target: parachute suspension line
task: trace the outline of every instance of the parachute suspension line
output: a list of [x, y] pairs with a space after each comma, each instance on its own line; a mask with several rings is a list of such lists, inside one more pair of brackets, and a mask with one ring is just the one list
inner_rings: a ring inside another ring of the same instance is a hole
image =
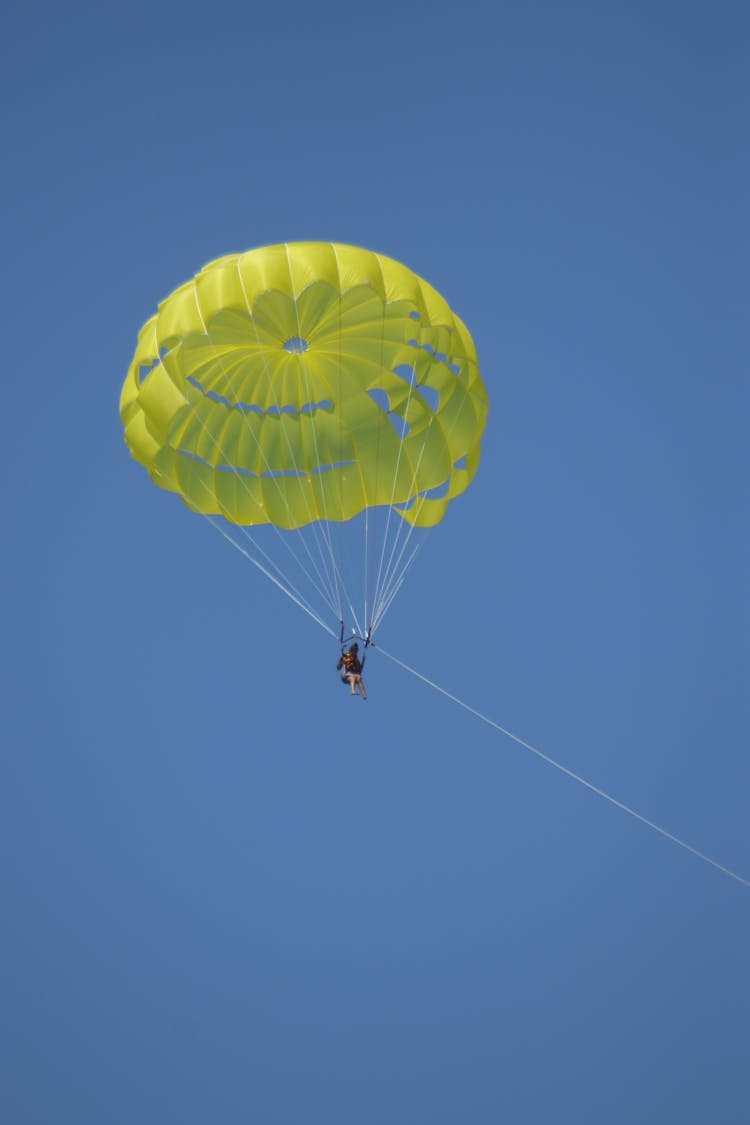
[[[372, 620], [374, 613], [375, 588], [373, 588], [374, 560], [377, 551], [379, 506], [378, 502], [381, 448], [381, 439], [385, 417], [382, 411], [378, 418], [376, 433], [375, 468], [373, 518], [373, 529], [371, 538], [368, 530], [369, 504], [365, 514], [365, 622], [368, 639], [372, 631]], [[385, 279], [380, 254], [375, 254], [380, 276], [380, 285], [383, 296], [381, 319], [379, 367], [382, 372], [384, 365], [386, 313], [387, 304]]]
[[[419, 515], [427, 497], [424, 495], [419, 498], [415, 521], [410, 524], [398, 557], [394, 560], [400, 537], [407, 522], [401, 519], [394, 538], [393, 546], [385, 572], [378, 601], [378, 618], [381, 622], [402, 584], [407, 572], [432, 528], [427, 529], [422, 539], [402, 569], [401, 562], [417, 526], [416, 519]], [[426, 447], [426, 436], [412, 476], [410, 492], [414, 489], [422, 460]], [[428, 432], [434, 420], [434, 414], [428, 426]]]
[[[234, 524], [223, 518], [224, 526], [230, 525], [236, 527], [244, 536], [254, 549], [276, 573], [277, 579], [255, 560], [251, 560], [265, 574], [287, 594], [300, 604], [304, 603], [303, 607], [309, 613], [317, 618], [307, 598], [301, 593], [284, 572], [278, 563], [273, 560], [254, 539], [245, 525]], [[249, 558], [248, 552], [240, 546], [228, 531], [222, 531], [223, 537], [232, 542], [234, 546]], [[217, 525], [207, 513], [199, 512], [220, 531], [222, 525]], [[200, 482], [206, 491], [211, 492], [204, 482]]]
[[361, 624], [354, 608], [350, 602], [350, 608], [352, 615], [357, 634], [361, 636], [364, 635], [363, 628]]
[[[433, 528], [421, 529], [424, 533], [422, 538], [413, 550], [406, 563], [402, 565], [402, 560], [417, 526], [415, 522], [410, 526], [395, 562], [389, 565], [391, 572], [384, 581], [381, 595], [379, 600], [378, 619], [381, 623], [402, 584], [414, 560], [425, 544]], [[417, 511], [417, 517], [426, 499], [424, 495], [420, 500], [420, 505]], [[392, 553], [395, 554], [397, 539]], [[399, 528], [399, 535], [403, 528]]]
[[[307, 511], [313, 527], [313, 534], [326, 577], [322, 576], [301, 528], [296, 528], [297, 538], [301, 543], [319, 582], [329, 590], [325, 595], [318, 585], [313, 581], [311, 573], [292, 550], [281, 531], [273, 525], [278, 536], [295, 558], [299, 567], [334, 613], [336, 600], [330, 577], [327, 573], [324, 554], [317, 540], [313, 514], [306, 499]], [[237, 260], [237, 271], [249, 319], [252, 325], [263, 362], [269, 390], [275, 406], [279, 405], [270, 369], [261, 344], [256, 321], [251, 308], [240, 267], [240, 256]], [[259, 440], [253, 432], [249, 419], [245, 415], [245, 425], [266, 468], [270, 472], [271, 468], [264, 454]], [[287, 432], [280, 421], [287, 448], [296, 472], [300, 472]], [[284, 504], [284, 496], [278, 481], [274, 475], [273, 479], [280, 499]], [[205, 332], [206, 328], [202, 313], [198, 304], [198, 309]], [[196, 290], [196, 305], [198, 303]]]
[[[401, 561], [416, 527], [416, 522], [411, 523], [398, 556], [394, 564], [394, 560], [400, 537], [404, 528], [406, 521], [401, 518], [394, 537], [393, 545], [383, 580], [378, 601], [379, 615], [382, 621], [383, 612], [379, 610], [387, 600], [389, 605], [392, 600], [389, 588], [398, 583], [399, 589], [406, 572], [400, 570]], [[414, 469], [410, 486], [410, 493], [414, 489], [427, 442], [427, 436], [434, 420], [434, 413], [428, 425], [427, 433]], [[416, 515], [417, 519], [427, 498], [423, 495], [419, 500]]]
[[[337, 252], [335, 246], [333, 248], [336, 264], [338, 285], [337, 306], [338, 331], [337, 336], [338, 358], [337, 374], [338, 378], [337, 397], [337, 407], [339, 416], [338, 437], [339, 444], [337, 461], [340, 465], [344, 459], [343, 454], [343, 414], [340, 408], [340, 404], [343, 397], [342, 376], [342, 306], [341, 275]], [[344, 575], [343, 543], [343, 519], [337, 520], [338, 569], [338, 576]], [[343, 484], [342, 475], [340, 472], [337, 476], [339, 499], [339, 513], [343, 516]], [[343, 629], [343, 599], [342, 582], [337, 587], [339, 602], [339, 614]]]
[[415, 526], [412, 525], [402, 546], [393, 568], [393, 572], [384, 586], [378, 605], [377, 619], [380, 624], [392, 603], [416, 557], [426, 541], [427, 535], [416, 545], [402, 568], [402, 559], [405, 553]]
[[336, 572], [339, 577], [339, 603], [341, 610], [339, 616], [339, 620], [343, 620], [343, 608], [342, 593], [345, 598], [353, 619], [359, 632], [361, 630], [352, 601], [343, 579], [343, 570], [336, 566]]
[[[408, 570], [415, 557], [413, 553], [403, 570], [399, 570], [402, 558], [417, 525], [415, 520], [410, 526], [400, 553], [392, 569], [391, 576], [383, 581], [384, 591], [380, 599], [380, 605], [384, 607], [379, 613], [379, 618], [381, 622], [402, 584]], [[446, 434], [446, 440], [449, 439], [462, 414], [467, 400], [465, 396]], [[426, 437], [413, 475], [410, 491], [414, 489], [423, 453], [426, 447]], [[417, 519], [427, 497], [424, 495], [420, 498], [419, 507], [416, 514]], [[396, 587], [392, 594], [387, 592], [388, 583]], [[420, 543], [420, 549], [426, 541], [430, 528]], [[402, 526], [397, 529], [396, 543], [403, 528]], [[428, 429], [432, 426], [435, 417], [433, 413]], [[395, 542], [394, 549], [391, 555], [391, 561], [395, 553]], [[407, 521], [401, 520], [402, 525]], [[391, 565], [390, 561], [386, 574]]]
[[[279, 580], [256, 560], [252, 558], [244, 548], [207, 513], [199, 512], [214, 528], [276, 585], [324, 628], [328, 629], [309, 605], [309, 603], [284, 573], [281, 568], [254, 540], [244, 525], [234, 524], [244, 535], [254, 548], [279, 575]], [[204, 482], [200, 482], [206, 491], [211, 492]], [[224, 525], [231, 523], [224, 517]]]
[[370, 510], [366, 507], [364, 512], [365, 534], [364, 565], [364, 597], [363, 618], [367, 629], [370, 625], [369, 608], [371, 603], [369, 586], [370, 578], [370, 561], [368, 545], [369, 543], [369, 518]]
[[[320, 525], [321, 535], [326, 545], [333, 579], [331, 583], [334, 605], [336, 601], [335, 578], [335, 554], [330, 534], [329, 521], [324, 483], [321, 482], [321, 493], [323, 504], [324, 523], [312, 525], [317, 529]], [[294, 306], [298, 338], [302, 338], [299, 310], [294, 290], [291, 261], [288, 243], [284, 243]], [[318, 446], [315, 415], [315, 411], [311, 410], [309, 415], [312, 432], [315, 457], [317, 465], [321, 467], [321, 460]], [[309, 371], [302, 352], [300, 358], [304, 378], [307, 401], [313, 403], [314, 397], [311, 393]], [[325, 566], [324, 554], [321, 548], [320, 553]]]
[[[401, 459], [406, 434], [404, 433], [401, 438], [394, 472], [387, 518], [375, 587], [375, 600], [377, 605], [377, 599], [384, 559], [391, 521]], [[416, 361], [412, 366], [412, 377], [410, 381], [404, 417], [405, 422], [408, 415], [413, 388], [416, 382]], [[417, 468], [413, 475], [413, 481], [416, 477]], [[425, 446], [423, 442], [422, 452]]]
[[335, 638], [337, 633], [329, 626], [302, 600], [302, 596], [296, 596], [292, 585], [288, 587], [278, 580], [260, 563], [218, 523], [209, 514], [201, 513], [208, 522], [250, 562], [259, 570], [323, 629]]
[[387, 658], [489, 726], [496, 730], [559, 771], [611, 804], [661, 835], [689, 853], [743, 885], [750, 888], [750, 881], [691, 845], [589, 781], [519, 737], [433, 681], [397, 657], [378, 646], [378, 651]]
[[421, 542], [416, 545], [403, 568], [395, 585], [391, 590], [386, 599], [382, 600], [381, 605], [377, 617], [373, 622], [372, 629], [378, 628], [384, 619], [386, 614], [401, 588], [409, 571], [426, 540], [426, 536]]

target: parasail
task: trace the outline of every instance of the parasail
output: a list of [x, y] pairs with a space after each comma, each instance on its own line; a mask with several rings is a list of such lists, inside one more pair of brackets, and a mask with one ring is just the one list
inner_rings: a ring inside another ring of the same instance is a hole
[[269, 246], [216, 259], [165, 298], [143, 327], [121, 392], [120, 411], [127, 448], [159, 487], [176, 492], [189, 508], [205, 516], [271, 579], [322, 624], [349, 619], [368, 640], [389, 607], [420, 547], [414, 536], [441, 520], [450, 501], [465, 489], [475, 473], [488, 405], [471, 336], [462, 322], [430, 284], [391, 258], [358, 247], [326, 242], [300, 242]]

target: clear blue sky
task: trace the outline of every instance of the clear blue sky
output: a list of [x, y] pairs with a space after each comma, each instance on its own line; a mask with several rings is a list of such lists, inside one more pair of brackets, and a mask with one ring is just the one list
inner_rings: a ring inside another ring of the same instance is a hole
[[473, 332], [492, 406], [478, 476], [431, 537], [384, 628], [381, 643], [455, 694], [700, 849], [750, 878], [748, 650], [748, 148], [750, 20], [744, 3], [396, 4], [15, 6], [2, 25], [5, 409], [4, 684], [0, 829], [3, 881], [0, 1119], [10, 1125], [246, 1125], [498, 1125], [741, 1122], [750, 1102], [750, 892], [562, 776], [375, 653], [368, 667], [368, 704], [350, 702], [335, 676], [336, 646], [173, 496], [154, 489], [124, 448], [116, 402], [138, 328], [162, 297], [212, 257], [277, 241], [324, 238], [367, 246], [404, 261], [442, 291]]

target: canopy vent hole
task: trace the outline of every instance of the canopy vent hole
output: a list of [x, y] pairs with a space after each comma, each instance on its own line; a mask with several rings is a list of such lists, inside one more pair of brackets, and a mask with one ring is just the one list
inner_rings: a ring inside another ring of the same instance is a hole
[[283, 347], [287, 352], [294, 354], [301, 354], [308, 350], [309, 344], [303, 337], [296, 335], [290, 337], [284, 342]]

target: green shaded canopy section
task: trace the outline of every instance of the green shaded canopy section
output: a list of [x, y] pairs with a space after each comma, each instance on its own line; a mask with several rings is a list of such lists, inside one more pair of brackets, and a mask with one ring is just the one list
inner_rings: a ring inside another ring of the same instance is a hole
[[159, 486], [178, 492], [189, 508], [245, 525], [268, 523], [293, 529], [318, 520], [345, 521], [369, 506], [391, 505], [411, 524], [428, 527], [442, 518], [450, 499], [465, 489], [476, 469], [488, 405], [472, 339], [464, 325], [434, 288], [396, 261], [360, 248], [331, 243], [308, 242], [274, 245], [216, 259], [167, 297], [143, 327], [121, 392], [120, 409], [127, 447]]

